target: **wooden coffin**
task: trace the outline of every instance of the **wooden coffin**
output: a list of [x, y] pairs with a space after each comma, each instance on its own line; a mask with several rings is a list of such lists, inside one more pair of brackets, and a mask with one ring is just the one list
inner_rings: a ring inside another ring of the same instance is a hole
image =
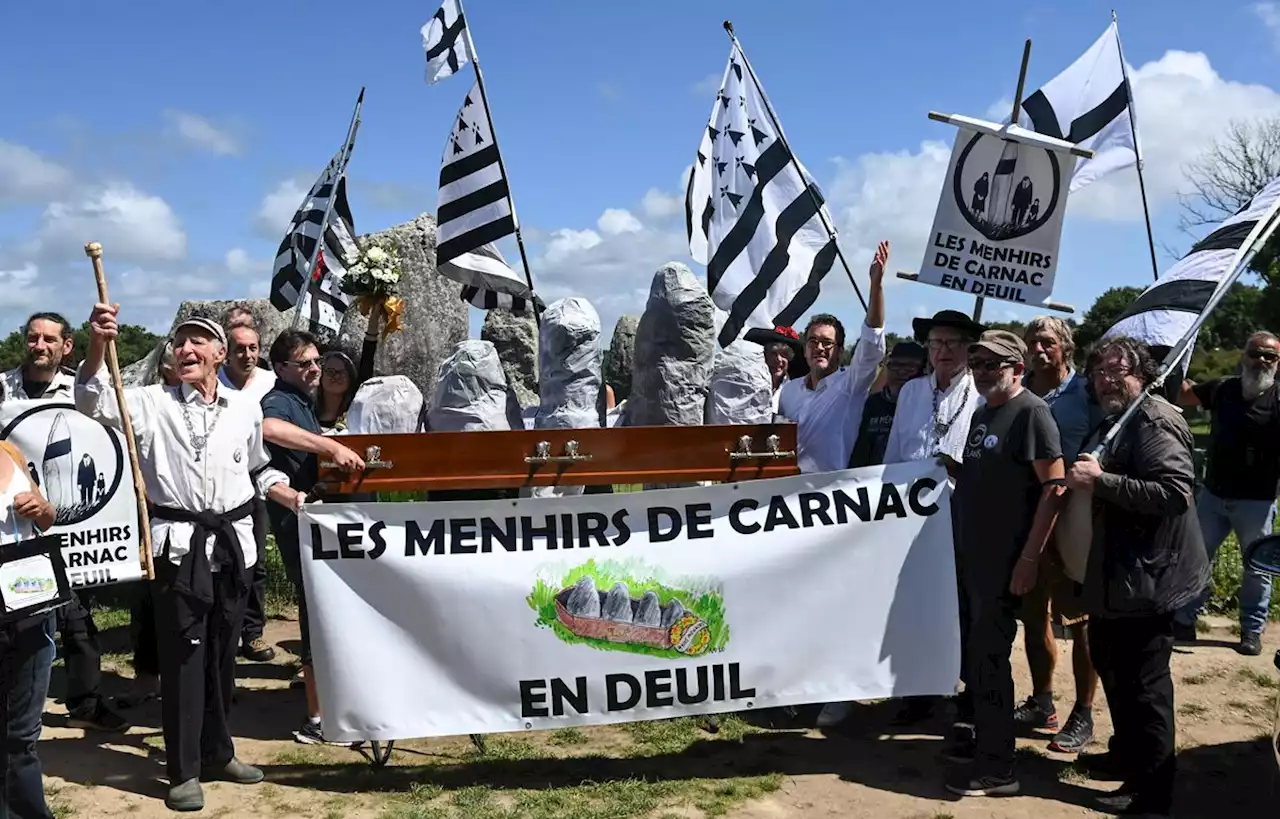
[[328, 494], [456, 489], [515, 488], [524, 486], [677, 483], [700, 481], [726, 482], [797, 475], [795, 424], [738, 425], [529, 430], [342, 436], [341, 441], [367, 460], [365, 473], [344, 474], [323, 458], [320, 465], [321, 489]]

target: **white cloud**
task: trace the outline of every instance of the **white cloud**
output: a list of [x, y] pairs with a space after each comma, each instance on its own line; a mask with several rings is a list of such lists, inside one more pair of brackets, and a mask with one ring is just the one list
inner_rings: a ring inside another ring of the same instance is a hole
[[707, 75], [703, 78], [690, 86], [690, 93], [700, 96], [711, 98], [715, 95], [720, 88], [723, 77], [723, 73], [715, 73]]
[[264, 262], [256, 259], [252, 259], [247, 251], [237, 247], [227, 251], [224, 258], [224, 264], [228, 272], [234, 276], [246, 276], [264, 272], [269, 269], [270, 262]]
[[1263, 24], [1273, 35], [1277, 48], [1280, 48], [1280, 4], [1273, 2], [1259, 2], [1250, 6], [1251, 10]]
[[597, 221], [597, 227], [599, 231], [607, 236], [612, 236], [640, 231], [643, 227], [640, 221], [627, 209], [609, 208], [604, 211]]
[[58, 164], [49, 161], [25, 146], [0, 140], [0, 205], [18, 203], [41, 203], [66, 191], [72, 183], [73, 178], [71, 172]]
[[53, 201], [46, 206], [36, 238], [27, 248], [29, 255], [42, 259], [65, 260], [82, 257], [84, 243], [91, 241], [101, 242], [106, 258], [138, 262], [182, 260], [187, 250], [187, 237], [176, 215], [164, 199], [138, 190], [129, 182], [116, 182], [69, 200]]
[[279, 239], [284, 236], [297, 210], [311, 190], [293, 177], [282, 182], [271, 192], [265, 196], [254, 216], [254, 228], [265, 237]]
[[173, 109], [165, 111], [165, 116], [169, 123], [169, 131], [185, 140], [195, 147], [216, 155], [231, 156], [238, 156], [242, 149], [238, 140], [226, 131], [218, 128], [206, 119], [193, 113]]
[[553, 265], [570, 258], [576, 254], [594, 247], [600, 244], [602, 240], [599, 234], [592, 230], [576, 230], [567, 228], [552, 231], [544, 253], [544, 260]]
[[641, 200], [640, 207], [646, 218], [656, 221], [662, 221], [673, 217], [683, 212], [684, 206], [684, 196], [676, 194], [667, 194], [656, 188], [650, 188]]

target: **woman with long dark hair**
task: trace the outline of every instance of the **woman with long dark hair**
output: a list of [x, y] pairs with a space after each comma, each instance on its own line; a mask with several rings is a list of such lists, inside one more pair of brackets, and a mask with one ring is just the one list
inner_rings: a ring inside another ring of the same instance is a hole
[[321, 378], [317, 393], [315, 409], [316, 415], [324, 434], [344, 433], [346, 429], [346, 415], [360, 383], [355, 365], [351, 358], [341, 351], [334, 350], [324, 354], [321, 361], [322, 369]]

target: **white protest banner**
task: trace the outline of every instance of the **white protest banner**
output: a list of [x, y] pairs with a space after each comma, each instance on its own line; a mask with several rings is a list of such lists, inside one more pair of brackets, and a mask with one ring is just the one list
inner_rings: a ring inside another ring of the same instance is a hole
[[302, 557], [318, 686], [327, 739], [350, 741], [491, 733], [635, 721], [808, 703], [953, 693], [961, 665], [949, 489], [941, 466], [921, 462], [725, 485], [551, 499], [308, 505], [301, 516]]
[[917, 281], [982, 297], [1035, 305], [1048, 301], [1052, 294], [1069, 185], [1075, 159], [1068, 151], [1071, 145], [1016, 128], [1003, 129], [1001, 137], [960, 123], [969, 123], [996, 129], [997, 125], [955, 116], [953, 122], [960, 125]]
[[48, 534], [61, 536], [69, 584], [75, 588], [133, 581], [144, 578], [139, 556], [136, 499], [123, 435], [78, 412], [72, 402], [16, 400], [0, 403], [0, 439], [14, 443], [27, 458], [29, 475], [56, 510], [55, 524]]

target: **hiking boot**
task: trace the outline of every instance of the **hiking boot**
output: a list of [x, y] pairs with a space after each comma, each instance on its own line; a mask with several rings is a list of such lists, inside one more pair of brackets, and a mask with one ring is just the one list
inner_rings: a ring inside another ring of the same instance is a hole
[[825, 704], [817, 717], [816, 724], [818, 728], [832, 727], [842, 722], [849, 717], [852, 711], [852, 703], [847, 702]]
[[92, 730], [117, 733], [126, 731], [131, 727], [129, 722], [106, 706], [101, 698], [95, 698], [88, 704], [69, 712], [67, 722], [68, 727], [86, 730]]
[[1195, 623], [1188, 624], [1175, 620], [1173, 626], [1173, 636], [1176, 643], [1194, 643], [1198, 641], [1198, 634], [1196, 628]]
[[1094, 725], [1091, 711], [1077, 708], [1073, 708], [1064, 726], [1054, 737], [1048, 746], [1049, 750], [1060, 753], [1077, 754], [1092, 741], [1094, 734]]
[[1237, 649], [1238, 653], [1247, 656], [1257, 656], [1262, 653], [1261, 634], [1257, 632], [1243, 632]]
[[1035, 731], [1052, 731], [1057, 732], [1059, 728], [1059, 721], [1051, 700], [1047, 706], [1038, 698], [1034, 696], [1028, 698], [1024, 703], [1016, 708], [1013, 715], [1015, 723], [1018, 727]]
[[1019, 792], [1020, 786], [1018, 781], [1011, 772], [1003, 774], [991, 774], [975, 776], [966, 771], [958, 771], [949, 777], [945, 787], [949, 792], [962, 796], [1006, 796], [1015, 795]]
[[247, 785], [261, 783], [265, 777], [262, 770], [234, 758], [224, 766], [202, 766], [201, 779], [205, 781], [223, 781]]
[[202, 788], [198, 778], [192, 778], [170, 788], [165, 799], [165, 805], [171, 810], [181, 812], [201, 811], [204, 807], [204, 798]]
[[260, 636], [242, 645], [240, 652], [240, 656], [250, 661], [263, 663], [269, 662], [275, 658], [276, 654], [275, 649]]
[[943, 753], [943, 757], [950, 762], [962, 765], [972, 763], [976, 757], [976, 735], [972, 726], [964, 724], [955, 724], [953, 728], [951, 741]]

